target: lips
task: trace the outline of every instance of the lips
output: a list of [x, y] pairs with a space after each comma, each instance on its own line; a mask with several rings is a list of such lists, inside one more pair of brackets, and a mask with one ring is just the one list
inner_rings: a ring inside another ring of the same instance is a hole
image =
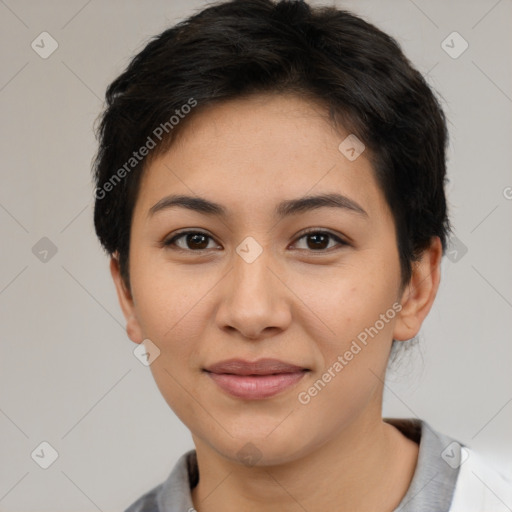
[[309, 369], [274, 359], [263, 359], [253, 362], [246, 361], [239, 359], [231, 359], [214, 364], [205, 369], [209, 377], [225, 392], [234, 397], [250, 400], [257, 400], [271, 397], [291, 387], [303, 378]]
[[291, 364], [275, 359], [262, 359], [252, 362], [247, 361], [240, 359], [230, 359], [215, 364], [205, 369], [210, 373], [222, 374], [245, 375], [267, 375], [299, 372], [308, 369], [295, 365]]

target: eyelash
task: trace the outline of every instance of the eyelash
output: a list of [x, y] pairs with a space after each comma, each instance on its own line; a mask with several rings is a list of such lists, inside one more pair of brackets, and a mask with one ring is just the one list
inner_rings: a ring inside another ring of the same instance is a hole
[[[175, 245], [175, 241], [190, 234], [198, 234], [203, 235], [214, 241], [214, 239], [208, 233], [201, 231], [193, 230], [189, 230], [178, 233], [171, 238], [163, 241], [162, 244], [164, 247], [183, 252], [188, 252], [199, 253], [208, 251], [212, 249], [202, 249], [198, 250], [184, 249]], [[321, 230], [317, 228], [312, 228], [302, 233], [301, 233], [294, 243], [295, 243], [308, 235], [317, 234], [327, 235], [338, 242], [339, 248], [350, 245], [348, 243], [330, 231]], [[332, 250], [332, 247], [328, 249], [311, 250], [305, 249], [309, 252], [314, 253], [325, 253]]]

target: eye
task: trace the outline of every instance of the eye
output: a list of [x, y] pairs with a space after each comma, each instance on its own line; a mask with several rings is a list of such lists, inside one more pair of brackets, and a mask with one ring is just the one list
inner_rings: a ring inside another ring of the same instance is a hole
[[[205, 232], [188, 230], [177, 234], [169, 239], [165, 241], [161, 244], [165, 247], [177, 248], [179, 250], [193, 252], [200, 252], [212, 249], [209, 245], [209, 240], [213, 242], [213, 238]], [[306, 250], [317, 252], [325, 252], [326, 249], [330, 249], [334, 246], [329, 246], [329, 240], [337, 242], [337, 246], [345, 246], [349, 244], [336, 235], [328, 231], [324, 231], [316, 229], [311, 229], [300, 236], [295, 243], [306, 238]]]
[[337, 242], [339, 246], [345, 246], [349, 244], [343, 240], [338, 236], [330, 232], [316, 229], [311, 229], [300, 236], [297, 240], [298, 241], [306, 238], [306, 249], [308, 249], [317, 252], [325, 252], [325, 249], [330, 249], [329, 244], [329, 239], [333, 240]]
[[[184, 231], [163, 242], [164, 247], [176, 246], [178, 249], [186, 251], [198, 252], [209, 249], [208, 244], [208, 239], [213, 240], [211, 236], [204, 232], [198, 231]], [[182, 239], [184, 240], [184, 246], [175, 242]]]

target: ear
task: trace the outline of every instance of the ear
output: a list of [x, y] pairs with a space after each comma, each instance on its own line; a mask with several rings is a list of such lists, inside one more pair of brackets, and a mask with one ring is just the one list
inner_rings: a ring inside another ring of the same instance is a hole
[[402, 295], [401, 301], [402, 308], [397, 318], [395, 325], [393, 338], [400, 341], [406, 341], [413, 338], [417, 335], [423, 322], [430, 310], [436, 296], [439, 287], [440, 279], [440, 264], [442, 256], [442, 245], [439, 237], [436, 236], [432, 238], [430, 246], [423, 252], [419, 261], [413, 263], [411, 279], [405, 288]]
[[110, 264], [110, 271], [115, 285], [120, 306], [126, 319], [126, 331], [129, 338], [135, 343], [140, 344], [144, 339], [141, 328], [136, 315], [133, 298], [131, 293], [126, 286], [121, 275], [118, 256], [117, 252], [111, 257]]

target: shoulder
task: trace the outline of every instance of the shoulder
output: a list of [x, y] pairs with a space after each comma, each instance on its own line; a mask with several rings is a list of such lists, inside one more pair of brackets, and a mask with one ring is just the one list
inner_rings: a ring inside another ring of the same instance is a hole
[[512, 468], [506, 468], [491, 461], [469, 447], [462, 447], [465, 454], [458, 476], [450, 512], [486, 512], [491, 510], [495, 512], [510, 512], [512, 508]]
[[131, 505], [124, 512], [159, 512], [159, 509], [157, 501], [158, 496], [161, 492], [163, 485], [164, 484], [160, 484], [143, 495], [139, 498]]
[[190, 450], [182, 455], [175, 464], [167, 479], [137, 499], [125, 512], [172, 512], [176, 511], [185, 512], [189, 510], [193, 510], [193, 505], [191, 495], [191, 490], [197, 482], [198, 478], [198, 471], [196, 454], [195, 450]]

